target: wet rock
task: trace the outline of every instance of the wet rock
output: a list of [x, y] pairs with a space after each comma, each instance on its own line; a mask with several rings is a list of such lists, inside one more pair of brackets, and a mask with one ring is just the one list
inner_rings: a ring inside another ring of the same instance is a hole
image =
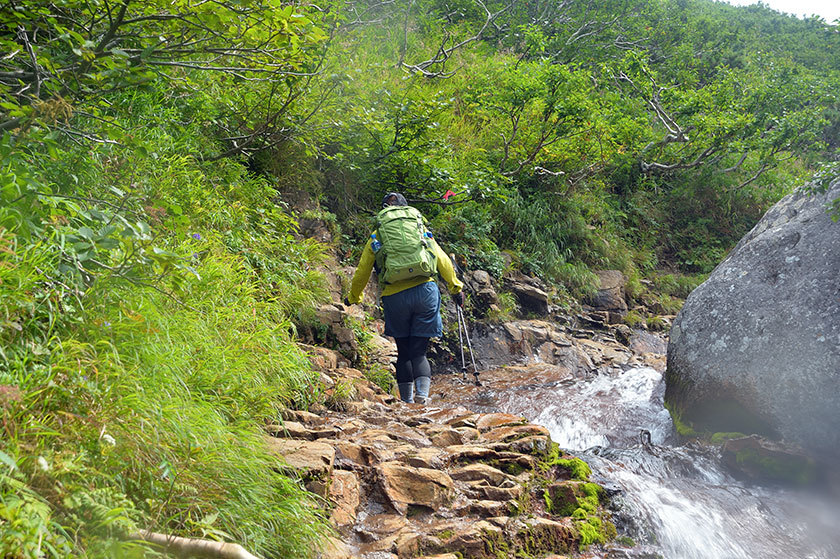
[[398, 557], [395, 547], [396, 547], [397, 535], [385, 535], [380, 538], [373, 540], [368, 543], [361, 545], [359, 550], [361, 553], [362, 557], [377, 556], [385, 555]]
[[551, 440], [549, 436], [530, 436], [507, 443], [498, 443], [493, 447], [496, 449], [503, 449], [522, 454], [529, 454], [537, 456], [542, 456], [548, 453], [550, 448]]
[[327, 422], [323, 416], [308, 411], [285, 409], [281, 413], [282, 419], [286, 421], [295, 421], [310, 426], [321, 426]]
[[549, 314], [549, 295], [545, 290], [545, 286], [538, 280], [520, 274], [516, 274], [504, 279], [507, 289], [513, 293], [517, 299], [521, 309], [525, 312], [533, 313], [541, 316], [545, 316]]
[[440, 469], [444, 464], [444, 458], [445, 452], [439, 448], [430, 447], [428, 448], [421, 448], [405, 456], [402, 461], [412, 467], [436, 469]]
[[477, 429], [468, 427], [460, 427], [456, 429], [460, 434], [463, 443], [479, 439], [480, 433]]
[[356, 519], [356, 512], [360, 503], [360, 485], [358, 477], [355, 473], [347, 471], [338, 470], [334, 470], [329, 488], [329, 499], [333, 506], [331, 517], [332, 522], [337, 526], [343, 526], [352, 525]]
[[644, 331], [634, 331], [630, 339], [629, 349], [636, 354], [652, 353], [663, 354], [667, 353], [667, 340], [663, 336]]
[[781, 483], [795, 485], [806, 485], [816, 481], [816, 466], [813, 460], [800, 450], [789, 448], [782, 445], [757, 436], [749, 436], [729, 440], [723, 445], [722, 456], [722, 461], [736, 476], [758, 482]]
[[353, 559], [353, 555], [349, 546], [339, 539], [331, 536], [327, 536], [320, 552], [318, 555], [319, 559]]
[[445, 451], [447, 455], [447, 462], [451, 464], [470, 462], [494, 460], [499, 459], [499, 453], [495, 450], [479, 445], [454, 445], [446, 448]]
[[515, 483], [514, 478], [498, 469], [482, 463], [472, 464], [453, 470], [450, 474], [451, 478], [457, 481], [484, 481], [491, 485], [497, 486], [501, 486], [505, 483]]
[[287, 421], [280, 425], [274, 424], [266, 426], [266, 432], [275, 437], [284, 438], [311, 439], [309, 429], [300, 423], [292, 421]]
[[482, 441], [491, 442], [500, 442], [513, 440], [535, 435], [549, 436], [549, 430], [542, 426], [530, 424], [525, 425], [511, 426], [495, 428], [485, 433], [481, 436]]
[[317, 476], [323, 479], [328, 479], [332, 471], [335, 455], [333, 446], [319, 442], [302, 440], [282, 439], [266, 436], [265, 439], [271, 452], [282, 458], [285, 464], [305, 476], [312, 477]]
[[566, 519], [562, 522], [540, 517], [524, 519], [524, 526], [517, 533], [517, 538], [520, 548], [534, 555], [549, 551], [566, 553], [573, 550], [577, 544], [577, 530], [572, 526], [571, 519]]
[[486, 542], [503, 542], [505, 537], [502, 528], [488, 521], [480, 520], [465, 528], [443, 542], [443, 548], [448, 551], [460, 554], [464, 557], [477, 558], [489, 558], [497, 555], [493, 552], [488, 553]]
[[534, 470], [537, 466], [539, 461], [536, 457], [529, 455], [510, 452], [500, 452], [499, 457], [495, 462], [499, 468], [506, 471], [517, 470]]
[[266, 427], [266, 432], [275, 437], [282, 438], [287, 438], [313, 440], [324, 438], [334, 438], [340, 433], [339, 429], [332, 427], [319, 429], [317, 428], [309, 428], [298, 422], [291, 421], [287, 421], [282, 424], [271, 424]]
[[497, 517], [502, 515], [509, 514], [516, 509], [517, 505], [515, 501], [483, 500], [470, 501], [462, 507], [455, 510], [455, 514], [461, 516], [476, 516], [485, 518], [492, 517]]
[[308, 356], [313, 368], [318, 371], [324, 371], [350, 365], [350, 363], [340, 352], [323, 347], [304, 344], [299, 344]]
[[[334, 359], [324, 371], [334, 383], [352, 383], [357, 389], [357, 399], [334, 411], [318, 408], [320, 416], [284, 410], [285, 429], [280, 425], [269, 426], [270, 431], [294, 438], [291, 442], [320, 442], [335, 448], [331, 474], [325, 477], [323, 469], [298, 470], [308, 488], [329, 499], [332, 523], [351, 545], [338, 552], [351, 554], [352, 559], [388, 559], [416, 557], [420, 555], [488, 559], [519, 556], [545, 557], [545, 553], [563, 551], [563, 523], [550, 519], [526, 521], [523, 513], [541, 515], [543, 494], [530, 494], [528, 487], [547, 487], [556, 474], [538, 469], [539, 460], [550, 448], [550, 435], [545, 428], [527, 423], [522, 416], [500, 413], [479, 414], [462, 407], [450, 407], [439, 394], [434, 407], [386, 403], [383, 394], [370, 387], [362, 372]], [[487, 371], [492, 389], [454, 383], [451, 390], [460, 401], [481, 401], [475, 409], [506, 409], [504, 398], [522, 397], [522, 390], [569, 382], [582, 371], [592, 370], [589, 364], [573, 368], [542, 363]], [[520, 343], [531, 359], [555, 359], [567, 362], [588, 360], [582, 347], [570, 334], [546, 321], [530, 320], [496, 328], [507, 344]], [[608, 352], [623, 355], [622, 347], [601, 329], [598, 340], [601, 361], [616, 359]], [[445, 386], [449, 378], [439, 378], [435, 382]]]
[[404, 516], [395, 514], [379, 514], [366, 517], [355, 529], [365, 543], [379, 540], [386, 536], [394, 534], [403, 530], [408, 526], [408, 522]]
[[538, 343], [547, 341], [551, 339], [553, 328], [550, 323], [543, 321], [521, 321], [515, 324], [519, 331], [521, 338], [529, 341]]
[[370, 465], [376, 465], [395, 461], [402, 460], [407, 456], [415, 455], [418, 447], [408, 444], [385, 444], [363, 445], [364, 452], [367, 460]]
[[481, 432], [488, 431], [500, 427], [514, 425], [522, 425], [526, 423], [525, 417], [504, 413], [483, 414], [476, 423], [476, 428]]
[[601, 341], [591, 340], [580, 340], [579, 344], [586, 348], [587, 354], [591, 357], [592, 361], [595, 365], [610, 364], [626, 364], [633, 355], [624, 347], [616, 343], [605, 343]]
[[475, 428], [477, 419], [479, 418], [479, 414], [470, 414], [465, 416], [461, 416], [448, 421], [446, 423], [454, 428], [463, 427], [470, 427]]
[[609, 311], [591, 311], [589, 312], [583, 313], [576, 315], [579, 323], [587, 327], [602, 328], [606, 327], [610, 322]]
[[471, 298], [471, 302], [478, 316], [485, 316], [492, 309], [496, 308], [499, 301], [497, 292], [493, 286], [490, 275], [486, 271], [478, 270], [471, 273], [467, 279], [469, 285], [473, 294]]
[[518, 484], [510, 487], [499, 487], [487, 484], [485, 481], [480, 484], [471, 484], [468, 493], [472, 498], [507, 502], [510, 501], [515, 501], [521, 498], [525, 491], [523, 486]]
[[335, 381], [360, 380], [365, 380], [363, 372], [353, 367], [339, 367], [328, 372], [328, 373]]
[[431, 441], [420, 433], [413, 429], [398, 423], [392, 423], [387, 425], [387, 429], [372, 429], [365, 431], [358, 435], [357, 440], [362, 442], [389, 441], [396, 441], [408, 443], [418, 447], [424, 447], [431, 446]]
[[479, 325], [473, 333], [473, 346], [479, 359], [479, 367], [483, 369], [527, 363], [544, 363], [564, 366], [573, 370], [586, 370], [589, 365], [587, 356], [575, 344], [572, 338], [552, 323], [540, 320], [521, 320], [497, 325]]
[[398, 557], [403, 558], [414, 557], [419, 553], [420, 547], [420, 543], [423, 537], [420, 533], [407, 531], [405, 531], [396, 535], [393, 547]]
[[440, 425], [423, 430], [433, 445], [443, 447], [462, 444], [464, 440], [462, 433], [455, 429], [448, 426], [438, 426]]
[[599, 280], [599, 287], [597, 292], [586, 301], [591, 306], [599, 310], [624, 312], [628, 309], [625, 299], [625, 292], [626, 278], [619, 270], [604, 270], [595, 272]]
[[436, 510], [451, 501], [453, 490], [453, 482], [450, 476], [438, 470], [411, 467], [394, 462], [381, 463], [377, 468], [382, 489], [392, 505], [399, 513], [406, 514], [409, 505], [417, 505], [426, 507]]

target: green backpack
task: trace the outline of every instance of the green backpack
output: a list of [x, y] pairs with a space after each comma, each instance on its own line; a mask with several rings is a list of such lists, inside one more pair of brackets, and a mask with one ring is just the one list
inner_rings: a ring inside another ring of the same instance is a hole
[[[431, 233], [427, 232], [422, 214], [414, 207], [406, 206], [388, 206], [377, 214], [377, 229], [374, 240], [375, 260], [381, 283], [390, 284], [418, 277], [433, 277], [437, 272], [437, 264], [436, 257], [431, 245], [432, 241]], [[382, 244], [376, 250], [376, 240]]]

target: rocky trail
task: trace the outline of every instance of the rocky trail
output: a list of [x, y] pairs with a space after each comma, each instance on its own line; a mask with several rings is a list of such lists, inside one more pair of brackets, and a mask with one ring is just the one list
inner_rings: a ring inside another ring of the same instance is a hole
[[[606, 492], [578, 470], [581, 463], [554, 444], [547, 429], [518, 414], [500, 413], [506, 398], [527, 398], [532, 388], [640, 366], [664, 368], [665, 342], [660, 335], [608, 323], [596, 312], [573, 319], [520, 320], [494, 325], [480, 323], [472, 334], [482, 387], [456, 373], [438, 374], [439, 369], [453, 370], [452, 354], [437, 353], [430, 402], [426, 405], [405, 404], [367, 379], [363, 371], [352, 367], [350, 358], [359, 350], [347, 321], [361, 313], [338, 305], [327, 305], [318, 310], [320, 341], [331, 341], [336, 350], [316, 345], [305, 345], [314, 367], [321, 372], [325, 406], [317, 405], [307, 412], [287, 410], [281, 424], [268, 426], [268, 443], [288, 469], [294, 470], [310, 490], [320, 495], [336, 532], [323, 559], [387, 559], [425, 557], [439, 559], [517, 557], [576, 557], [615, 537]], [[367, 347], [374, 349], [368, 363], [388, 368], [396, 351], [389, 340], [374, 334]]]
[[[429, 355], [433, 365], [431, 400], [425, 406], [403, 403], [371, 382], [370, 370], [392, 371], [397, 350], [391, 340], [382, 336], [383, 324], [378, 318], [378, 286], [373, 278], [365, 291], [365, 306], [322, 305], [311, 322], [298, 328], [314, 368], [320, 372], [323, 405], [312, 406], [308, 412], [287, 410], [281, 424], [268, 426], [268, 442], [286, 468], [295, 472], [309, 489], [323, 498], [323, 506], [336, 530], [322, 559], [483, 558], [521, 557], [540, 558], [595, 556], [615, 537], [606, 491], [588, 480], [589, 468], [553, 442], [547, 428], [533, 422], [544, 403], [533, 402], [533, 415], [503, 412], [514, 399], [525, 400], [553, 385], [647, 366], [664, 372], [666, 344], [664, 333], [631, 328], [621, 322], [628, 309], [624, 297], [624, 278], [619, 271], [599, 272], [601, 288], [582, 311], [570, 317], [554, 304], [545, 284], [516, 272], [496, 280], [481, 270], [467, 273], [464, 279], [470, 298], [470, 331], [482, 386], [475, 386], [471, 369], [465, 380], [461, 372], [455, 308], [451, 303], [443, 308], [447, 330], [442, 341], [433, 345]], [[339, 301], [352, 268], [341, 267], [335, 258], [324, 266], [333, 300]], [[504, 322], [481, 320], [498, 311], [501, 290], [515, 296], [521, 317]], [[329, 243], [332, 238], [324, 222], [302, 221], [302, 234]], [[667, 326], [674, 317], [663, 315], [658, 322]]]

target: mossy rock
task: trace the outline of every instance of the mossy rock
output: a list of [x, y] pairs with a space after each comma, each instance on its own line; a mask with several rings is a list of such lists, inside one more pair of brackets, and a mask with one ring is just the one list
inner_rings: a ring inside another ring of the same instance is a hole
[[817, 480], [817, 469], [814, 460], [798, 451], [786, 448], [758, 436], [752, 436], [728, 440], [723, 447], [722, 460], [735, 474], [755, 481], [770, 482], [802, 486], [811, 484]]

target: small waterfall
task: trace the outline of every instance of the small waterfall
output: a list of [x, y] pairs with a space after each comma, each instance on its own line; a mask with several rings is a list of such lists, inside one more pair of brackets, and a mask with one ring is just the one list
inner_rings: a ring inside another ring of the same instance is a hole
[[[840, 504], [831, 496], [774, 487], [750, 486], [733, 479], [720, 465], [717, 449], [691, 445], [675, 446], [672, 422], [663, 405], [664, 381], [661, 374], [650, 368], [636, 368], [613, 374], [602, 374], [591, 379], [545, 387], [527, 399], [506, 399], [506, 411], [527, 415], [550, 430], [553, 438], [563, 448], [580, 455], [590, 463], [597, 481], [616, 490], [616, 523], [638, 543], [634, 546], [606, 551], [605, 558], [724, 559], [767, 559], [771, 558], [836, 559], [840, 556], [840, 539], [836, 527], [840, 521]], [[550, 402], [535, 415], [534, 402]]]

